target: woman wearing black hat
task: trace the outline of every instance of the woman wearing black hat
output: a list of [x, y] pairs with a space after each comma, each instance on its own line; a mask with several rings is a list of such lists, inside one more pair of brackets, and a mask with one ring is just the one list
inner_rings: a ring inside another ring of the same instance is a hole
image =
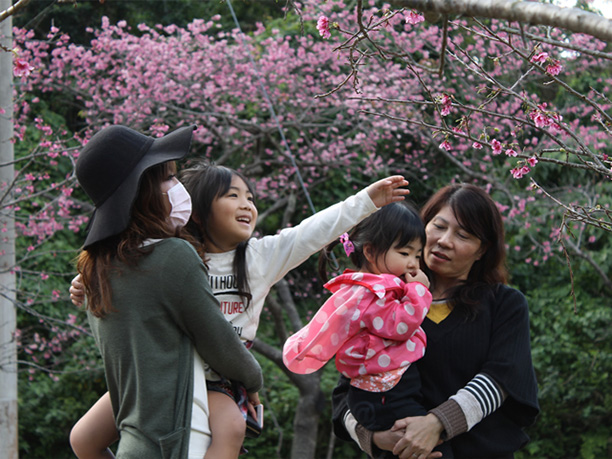
[[244, 384], [249, 392], [257, 392], [262, 384], [261, 370], [257, 362], [246, 349], [222, 314], [209, 286], [207, 271], [200, 257], [189, 243], [176, 237], [192, 212], [189, 195], [174, 176], [176, 170], [174, 161], [187, 155], [191, 141], [193, 126], [182, 128], [162, 138], [153, 139], [124, 126], [110, 126], [97, 133], [82, 150], [76, 166], [79, 183], [95, 204], [86, 240], [76, 264], [87, 293], [87, 310], [93, 334], [101, 352], [116, 424], [120, 437], [117, 453], [118, 457], [174, 458], [203, 457], [210, 439], [206, 421], [207, 407], [194, 402], [206, 400], [202, 362], [206, 362], [221, 374]]

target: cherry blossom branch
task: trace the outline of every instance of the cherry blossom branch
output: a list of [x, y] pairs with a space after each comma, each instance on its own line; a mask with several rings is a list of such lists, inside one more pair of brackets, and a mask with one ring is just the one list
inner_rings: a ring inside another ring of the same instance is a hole
[[562, 8], [553, 4], [536, 2], [493, 0], [484, 1], [480, 0], [390, 0], [391, 4], [401, 7], [416, 9], [423, 12], [434, 12], [446, 14], [460, 15], [466, 17], [482, 17], [539, 25], [546, 25], [568, 30], [575, 33], [584, 33], [605, 41], [612, 41], [612, 21], [599, 15], [577, 8]]
[[[612, 212], [608, 209], [597, 206], [593, 208], [586, 208], [583, 206], [571, 206], [554, 197], [542, 187], [532, 178], [530, 178], [532, 185], [541, 191], [546, 196], [560, 207], [565, 209], [565, 215], [573, 221], [585, 223], [608, 232], [612, 232]], [[602, 214], [608, 219], [606, 220], [592, 216], [596, 214]]]

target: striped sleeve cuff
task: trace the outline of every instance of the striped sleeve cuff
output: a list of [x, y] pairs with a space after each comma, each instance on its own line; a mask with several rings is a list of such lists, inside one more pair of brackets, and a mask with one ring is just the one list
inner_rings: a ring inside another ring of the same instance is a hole
[[483, 419], [498, 409], [502, 404], [505, 399], [506, 395], [502, 389], [497, 385], [493, 379], [484, 374], [480, 373], [473, 378], [465, 387], [461, 389], [449, 399], [455, 401], [460, 407], [465, 417], [468, 431]]
[[352, 414], [350, 410], [347, 410], [343, 420], [345, 428], [351, 437], [367, 455], [371, 457], [373, 454], [373, 432], [360, 425]]
[[466, 417], [460, 405], [455, 401], [450, 399], [430, 411], [433, 414], [438, 418], [444, 427], [444, 431], [442, 434], [441, 439], [445, 441], [450, 439], [468, 430], [467, 426]]

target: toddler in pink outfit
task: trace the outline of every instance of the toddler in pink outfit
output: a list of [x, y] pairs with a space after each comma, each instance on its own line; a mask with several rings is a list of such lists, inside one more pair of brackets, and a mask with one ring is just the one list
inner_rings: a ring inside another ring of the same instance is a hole
[[[420, 378], [414, 362], [424, 355], [427, 337], [420, 326], [432, 303], [428, 279], [420, 268], [420, 260], [425, 240], [424, 226], [417, 212], [405, 203], [395, 203], [386, 206], [360, 223], [349, 236], [341, 238], [346, 250], [357, 270], [347, 270], [324, 286], [333, 293], [308, 324], [286, 341], [283, 351], [283, 360], [288, 369], [296, 373], [307, 374], [319, 369], [335, 356], [336, 368], [352, 382], [348, 397], [349, 407], [359, 423], [370, 430], [385, 430], [391, 428], [396, 419], [425, 414], [420, 395]], [[321, 274], [326, 279], [325, 260], [335, 243], [330, 244], [322, 255]]]

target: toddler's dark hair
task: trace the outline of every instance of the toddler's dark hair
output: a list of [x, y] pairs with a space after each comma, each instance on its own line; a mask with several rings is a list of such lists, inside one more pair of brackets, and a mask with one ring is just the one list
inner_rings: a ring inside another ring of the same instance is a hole
[[[373, 256], [377, 258], [385, 253], [394, 246], [403, 247], [416, 239], [420, 240], [421, 244], [425, 245], [425, 227], [415, 207], [406, 201], [401, 201], [387, 205], [362, 221], [350, 233], [350, 240], [354, 246], [354, 252], [350, 254], [350, 259], [356, 269], [368, 268], [368, 263], [363, 252], [363, 248], [366, 243], [370, 245]], [[318, 270], [320, 276], [324, 281], [328, 280], [327, 266], [330, 261], [330, 255], [333, 248], [341, 242], [337, 239], [320, 252]]]

